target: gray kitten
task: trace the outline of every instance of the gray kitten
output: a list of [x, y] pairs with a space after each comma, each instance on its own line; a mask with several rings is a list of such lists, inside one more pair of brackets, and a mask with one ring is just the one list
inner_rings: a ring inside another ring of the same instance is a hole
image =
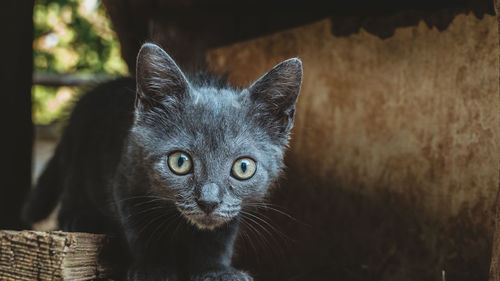
[[246, 89], [240, 90], [229, 87], [217, 79], [206, 77], [188, 79], [168, 54], [155, 44], [143, 44], [138, 54], [136, 83], [131, 79], [123, 79], [105, 84], [84, 95], [75, 107], [61, 141], [26, 205], [24, 215], [27, 222], [37, 221], [48, 214], [60, 197], [62, 203], [58, 219], [63, 230], [105, 233], [121, 237], [127, 246], [131, 261], [125, 276], [126, 280], [253, 280], [248, 274], [231, 267], [232, 252], [242, 209], [246, 206], [262, 201], [282, 170], [284, 152], [294, 120], [295, 106], [301, 85], [302, 69], [301, 60], [294, 58], [280, 63]]

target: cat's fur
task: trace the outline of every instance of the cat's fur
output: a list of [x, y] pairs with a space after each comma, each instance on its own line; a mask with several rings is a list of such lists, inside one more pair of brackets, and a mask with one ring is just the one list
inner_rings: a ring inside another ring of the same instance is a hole
[[[283, 168], [284, 149], [288, 142], [288, 135], [293, 123], [296, 102], [301, 85], [302, 67], [299, 59], [292, 59], [282, 62], [246, 89], [240, 90], [224, 85], [213, 79], [187, 79], [172, 59], [159, 46], [145, 43], [138, 54], [136, 82], [131, 79], [124, 79], [104, 84], [83, 96], [76, 105], [54, 155], [41, 177], [25, 208], [24, 216], [28, 222], [38, 221], [48, 214], [61, 197], [61, 207], [58, 218], [62, 229], [68, 231], [81, 231], [113, 234], [123, 238], [133, 259], [127, 274], [127, 280], [253, 280], [248, 274], [230, 267], [233, 248], [242, 208], [263, 199]], [[193, 163], [192, 171], [185, 175], [176, 175], [167, 164], [168, 156], [175, 151], [184, 151], [190, 155]], [[257, 170], [251, 178], [244, 180], [235, 179], [231, 173], [232, 164], [241, 157], [249, 157], [257, 162]], [[213, 212], [204, 212], [199, 202], [208, 198], [218, 201]]]

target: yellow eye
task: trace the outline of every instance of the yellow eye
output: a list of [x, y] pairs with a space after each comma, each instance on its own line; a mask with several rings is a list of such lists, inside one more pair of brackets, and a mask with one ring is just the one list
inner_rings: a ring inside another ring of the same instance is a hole
[[255, 174], [256, 170], [256, 165], [255, 161], [249, 158], [241, 158], [237, 160], [236, 160], [233, 165], [232, 167], [231, 174], [234, 178], [241, 180], [245, 180], [250, 178]]
[[184, 175], [192, 171], [192, 161], [189, 155], [188, 154], [181, 151], [178, 151], [173, 153], [168, 156], [168, 165], [172, 172], [178, 175]]

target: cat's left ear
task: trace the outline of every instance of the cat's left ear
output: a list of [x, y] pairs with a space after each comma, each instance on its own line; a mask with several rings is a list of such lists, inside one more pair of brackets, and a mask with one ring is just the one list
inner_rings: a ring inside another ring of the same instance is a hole
[[302, 63], [300, 59], [296, 58], [292, 58], [284, 61], [277, 65], [267, 73], [261, 77], [248, 88], [249, 94], [254, 104], [256, 116], [261, 119], [260, 122], [269, 127], [273, 132], [278, 134], [280, 137], [287, 136], [293, 125], [294, 118], [297, 99], [300, 91], [302, 79]]

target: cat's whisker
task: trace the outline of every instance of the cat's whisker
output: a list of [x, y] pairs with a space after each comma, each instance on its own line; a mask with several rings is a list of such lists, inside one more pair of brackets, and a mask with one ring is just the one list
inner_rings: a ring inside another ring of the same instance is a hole
[[[243, 213], [242, 213], [246, 218], [247, 219], [255, 224], [263, 230], [267, 234], [274, 244], [279, 252], [279, 256], [280, 256], [284, 255], [284, 251], [283, 247], [287, 244], [283, 244], [278, 241], [292, 241], [292, 239], [278, 230], [273, 226], [269, 223], [263, 219], [250, 213], [245, 212]], [[277, 240], [275, 236], [270, 232], [272, 231], [277, 234], [282, 238], [285, 238], [282, 240]], [[260, 221], [266, 224], [262, 226], [262, 224], [258, 222]], [[268, 230], [265, 226], [269, 226]]]
[[[156, 205], [165, 203], [165, 204], [169, 203], [174, 202], [174, 200], [167, 198], [155, 196], [137, 196], [133, 198], [125, 198], [130, 200], [122, 200], [122, 202], [133, 200], [134, 200], [140, 201], [135, 203], [134, 202], [130, 203], [129, 206], [135, 209], [140, 208], [145, 205], [151, 205], [155, 206]], [[151, 199], [146, 201], [142, 201], [141, 199]], [[165, 207], [169, 205], [164, 205]]]
[[185, 224], [185, 220], [181, 219], [179, 219], [183, 216], [179, 216], [177, 220], [177, 224], [174, 231], [172, 232], [171, 241], [174, 241], [175, 237], [176, 239], [177, 232], [180, 227], [184, 222]]
[[158, 210], [165, 210], [165, 211], [173, 209], [169, 206], [153, 206], [155, 207], [148, 208], [144, 208], [144, 209], [137, 212], [133, 212], [126, 217], [126, 219], [128, 219], [135, 216], [139, 216], [139, 215], [151, 212]]
[[198, 214], [200, 214], [200, 212], [198, 211], [184, 211], [181, 213], [187, 216]]
[[153, 222], [157, 222], [159, 220], [164, 218], [171, 213], [163, 213], [153, 218], [139, 230], [137, 234], [139, 238], [140, 237], [141, 237], [144, 232]]
[[[246, 214], [251, 216], [256, 219], [266, 224], [268, 227], [282, 238], [289, 241], [294, 241], [294, 239], [293, 239], [281, 231], [266, 220], [264, 218], [260, 217], [256, 213], [246, 212], [245, 212]], [[259, 214], [261, 216], [262, 216], [270, 220], [269, 218], [261, 214]]]
[[132, 214], [125, 220], [125, 222], [127, 225], [139, 227], [139, 226], [144, 225], [150, 222], [152, 220], [150, 219], [148, 220], [147, 218], [153, 217], [154, 218], [159, 213], [158, 210], [154, 210], [154, 211], [147, 213], [142, 214], [141, 216]]
[[229, 210], [221, 211], [219, 214], [219, 215], [230, 218], [234, 217], [242, 210], [238, 208], [238, 209]]
[[130, 201], [135, 200], [140, 201], [138, 200], [145, 199], [155, 199], [164, 198], [156, 195], [140, 195], [138, 196], [133, 196], [119, 199], [115, 199], [111, 198], [112, 199], [108, 200], [108, 204], [110, 204], [114, 206], [118, 206], [121, 203]]
[[120, 200], [115, 200], [115, 202], [120, 202], [132, 200], [138, 199], [151, 198], [167, 198], [169, 197], [164, 197], [156, 195], [137, 195], [139, 196], [134, 196], [118, 199]]
[[[276, 232], [276, 229], [266, 221], [265, 221], [258, 217], [252, 214], [247, 212], [243, 212], [243, 214], [247, 216], [247, 218], [258, 226], [269, 235], [270, 238], [274, 240], [274, 236], [270, 231], [269, 229], [265, 227], [266, 225], [269, 227]], [[265, 225], [263, 225], [258, 221], [261, 221], [267, 224]]]
[[150, 243], [157, 241], [156, 236], [157, 232], [160, 231], [159, 234], [160, 239], [162, 236], [168, 228], [169, 224], [180, 214], [172, 213], [171, 215], [163, 219], [162, 220], [162, 221], [155, 229], [151, 234], [147, 240], [145, 245], [148, 247], [150, 246]]
[[135, 204], [132, 204], [133, 207], [137, 207], [149, 204], [160, 203], [170, 203], [174, 200], [170, 200], [157, 198], [158, 199], [154, 199], [147, 201], [143, 202], [139, 202]]
[[263, 233], [257, 229], [249, 222], [253, 220], [251, 220], [247, 217], [244, 214], [242, 217], [242, 223], [243, 221], [244, 225], [248, 227], [247, 229], [251, 230], [255, 235], [254, 238], [261, 242], [262, 248], [269, 249], [273, 251], [274, 251], [274, 249], [271, 244]]
[[[175, 238], [176, 240], [177, 231], [181, 225], [185, 225], [187, 223], [185, 219], [184, 219], [181, 214], [174, 219], [173, 223], [175, 223], [175, 228], [173, 232], [171, 234], [171, 240], [172, 242]], [[170, 224], [169, 225], [170, 227]]]
[[241, 236], [245, 242], [246, 245], [246, 243], [250, 244], [251, 247], [254, 253], [255, 254], [257, 255], [259, 253], [256, 248], [253, 242], [253, 241], [247, 232], [247, 229], [243, 228], [241, 228], [239, 234], [240, 232]]
[[185, 202], [176, 202], [176, 205], [180, 207], [192, 208], [196, 206], [196, 205], [191, 203]]
[[[156, 215], [160, 215], [171, 212], [174, 208], [173, 206], [165, 206], [161, 208], [150, 208], [142, 210], [137, 212], [133, 211], [129, 214], [125, 220], [128, 223], [130, 223], [134, 225], [139, 226], [150, 221], [146, 218], [150, 217], [154, 217], [151, 219], [154, 219]], [[139, 212], [143, 212], [140, 215]]]
[[[245, 207], [253, 207], [262, 209], [267, 210], [273, 211], [284, 216], [297, 222], [299, 221], [296, 218], [289, 214], [284, 211], [274, 208], [279, 206], [271, 204], [270, 203], [258, 202], [251, 202], [249, 203], [243, 203], [242, 205]], [[276, 207], [271, 207], [274, 206]]]

